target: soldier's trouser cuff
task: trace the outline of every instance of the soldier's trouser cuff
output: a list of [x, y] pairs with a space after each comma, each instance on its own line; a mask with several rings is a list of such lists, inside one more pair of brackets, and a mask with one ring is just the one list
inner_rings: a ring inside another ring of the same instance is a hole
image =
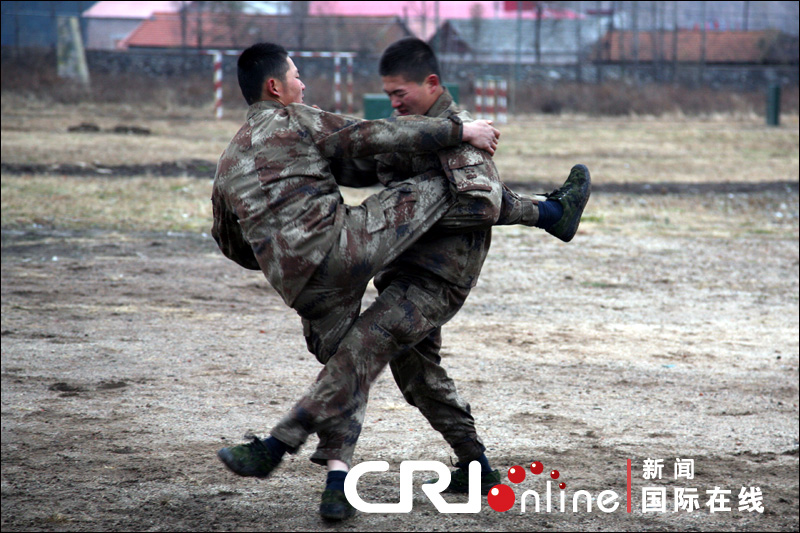
[[290, 414], [285, 417], [270, 431], [270, 435], [287, 445], [290, 449], [290, 453], [295, 453], [306, 441], [311, 432], [306, 427], [303, 423], [295, 418]]
[[501, 210], [496, 225], [514, 225], [519, 224], [529, 226], [535, 226], [538, 221], [539, 216], [538, 205], [533, 199], [526, 197], [522, 197], [506, 188], [503, 192], [503, 201]]
[[317, 448], [310, 458], [311, 461], [317, 464], [325, 466], [329, 460], [338, 460], [347, 464], [348, 468], [352, 465], [352, 461], [353, 449], [347, 449], [323, 448]]
[[486, 449], [479, 437], [476, 435], [452, 446], [459, 462], [463, 464], [468, 464], [471, 460], [476, 460], [484, 453]]

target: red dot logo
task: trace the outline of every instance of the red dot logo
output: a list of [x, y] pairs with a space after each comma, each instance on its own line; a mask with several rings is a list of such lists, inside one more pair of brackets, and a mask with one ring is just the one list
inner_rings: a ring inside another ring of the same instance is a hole
[[520, 466], [512, 466], [508, 471], [508, 478], [511, 482], [516, 484], [524, 481], [526, 475], [524, 469]]
[[555, 480], [556, 479], [558, 479], [559, 475], [560, 475], [558, 471], [559, 470], [552, 470], [550, 473], [551, 478]]
[[541, 474], [543, 471], [543, 465], [540, 461], [535, 461], [531, 463], [530, 468], [531, 472], [536, 475]]
[[560, 484], [558, 485], [561, 490], [564, 490], [566, 488], [566, 484], [564, 482], [560, 482], [562, 483], [558, 483]]
[[515, 502], [515, 495], [513, 490], [509, 486], [502, 484], [498, 484], [490, 489], [487, 499], [489, 506], [494, 510], [498, 512], [505, 512], [512, 508]]

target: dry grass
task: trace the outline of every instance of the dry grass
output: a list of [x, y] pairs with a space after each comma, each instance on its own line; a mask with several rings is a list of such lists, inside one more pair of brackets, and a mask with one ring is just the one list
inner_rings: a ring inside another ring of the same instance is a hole
[[[658, 119], [647, 117], [534, 116], [522, 117], [503, 127], [502, 143], [495, 159], [505, 181], [561, 184], [573, 162], [582, 162], [590, 166], [595, 184], [662, 182], [760, 182], [798, 179], [798, 116], [784, 116], [781, 128], [766, 127], [760, 117], [747, 115], [715, 115], [701, 118], [680, 116]], [[240, 116], [217, 121], [210, 118], [210, 110], [187, 108], [160, 108], [89, 104], [71, 106], [24, 101], [3, 96], [2, 105], [2, 162], [7, 163], [130, 165], [189, 159], [215, 161], [240, 125]], [[208, 231], [210, 224], [210, 181], [187, 178], [138, 178], [13, 176], [2, 175], [2, 228], [42, 225], [53, 227], [168, 231]], [[736, 195], [729, 197], [667, 196], [636, 197], [598, 194], [593, 198], [581, 231], [685, 233], [695, 231], [727, 237], [753, 233], [781, 236], [797, 234], [797, 194], [784, 197], [765, 195]], [[106, 130], [118, 124], [134, 124], [152, 129], [153, 135], [144, 137], [97, 133], [68, 133], [68, 126], [91, 121]], [[357, 203], [357, 193], [349, 199]]]
[[[589, 83], [576, 83], [559, 81], [554, 83], [522, 84], [518, 89], [516, 99], [518, 112], [559, 114], [563, 112], [580, 113], [598, 116], [626, 116], [632, 114], [641, 114], [663, 116], [677, 112], [701, 117], [711, 113], [763, 113], [765, 105], [765, 93], [762, 87], [748, 89], [743, 85], [736, 87], [689, 87], [664, 83], [637, 83], [616, 81], [599, 84]], [[781, 92], [781, 109], [791, 114], [798, 114], [798, 86], [784, 85]]]
[[[26, 101], [22, 98], [4, 95], [2, 102], [2, 161], [6, 163], [33, 164], [80, 163], [110, 165], [128, 165], [192, 159], [216, 160], [240, 125], [243, 115], [231, 116], [221, 121], [213, 120], [213, 109], [178, 107], [164, 108], [109, 104], [79, 104], [75, 105], [45, 104], [40, 101]], [[134, 125], [147, 128], [152, 131], [150, 136], [122, 135], [106, 132], [118, 125]], [[68, 128], [83, 123], [96, 124], [103, 131], [96, 133], [70, 133]]]
[[635, 236], [650, 235], [723, 239], [733, 239], [757, 236], [763, 239], [798, 239], [798, 197], [796, 193], [790, 196], [755, 194], [716, 195], [712, 196], [680, 195], [670, 195], [641, 197], [615, 194], [595, 194], [586, 209], [580, 229], [581, 233], [599, 233]]
[[504, 180], [561, 183], [573, 163], [582, 162], [590, 166], [595, 183], [702, 182], [745, 181], [752, 182], [798, 179], [798, 116], [785, 116], [781, 128], [767, 127], [761, 117], [720, 115], [702, 118], [674, 117], [657, 119], [650, 117], [601, 118], [580, 116], [556, 117], [538, 115], [522, 118], [502, 127], [501, 144], [495, 159]]
[[[614, 183], [666, 181], [671, 182], [768, 181], [794, 179], [798, 176], [798, 115], [785, 115], [779, 128], [765, 126], [763, 118], [753, 115], [715, 115], [704, 117], [671, 116], [666, 118], [640, 117], [605, 117], [533, 115], [521, 117], [502, 127], [503, 137], [495, 158], [504, 180], [560, 183], [574, 162], [583, 162], [590, 166], [596, 183]], [[80, 163], [108, 165], [155, 163], [185, 159], [202, 159], [215, 162], [241, 123], [242, 115], [231, 113], [222, 121], [212, 120], [212, 109], [135, 107], [106, 104], [82, 104], [74, 106], [25, 102], [18, 97], [4, 96], [2, 102], [2, 161], [6, 163]], [[152, 135], [145, 137], [104, 133], [68, 133], [67, 127], [90, 121], [105, 131], [119, 124], [138, 125], [151, 129]]]
[[132, 231], [177, 231], [208, 232], [211, 226], [210, 181], [191, 178], [171, 178], [167, 179], [137, 178], [118, 180], [101, 178], [25, 176], [2, 176], [2, 228], [40, 226], [73, 229], [93, 228]]
[[[4, 229], [38, 226], [68, 229], [105, 229], [123, 231], [169, 231], [208, 232], [211, 226], [210, 181], [191, 178], [137, 178], [122, 180], [111, 180], [103, 178], [21, 176], [4, 176], [2, 180], [2, 225]], [[585, 214], [580, 232], [597, 232], [629, 235], [652, 234], [679, 236], [692, 235], [720, 238], [734, 238], [757, 235], [767, 238], [798, 238], [798, 197], [767, 195], [676, 196], [672, 195], [639, 197], [613, 194], [594, 194]], [[361, 194], [346, 189], [345, 196], [350, 203], [358, 203]]]

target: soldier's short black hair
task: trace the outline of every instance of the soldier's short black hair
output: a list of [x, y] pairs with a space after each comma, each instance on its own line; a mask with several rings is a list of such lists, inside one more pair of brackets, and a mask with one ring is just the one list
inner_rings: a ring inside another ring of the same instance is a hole
[[379, 72], [381, 76], [402, 76], [407, 80], [420, 84], [431, 74], [436, 74], [441, 80], [438, 61], [431, 47], [420, 39], [413, 37], [408, 37], [392, 43], [382, 54], [379, 65]]
[[240, 56], [237, 63], [238, 80], [243, 96], [249, 105], [261, 100], [263, 83], [269, 78], [275, 78], [284, 81], [288, 70], [287, 58], [288, 54], [284, 47], [271, 43], [257, 43], [245, 50]]

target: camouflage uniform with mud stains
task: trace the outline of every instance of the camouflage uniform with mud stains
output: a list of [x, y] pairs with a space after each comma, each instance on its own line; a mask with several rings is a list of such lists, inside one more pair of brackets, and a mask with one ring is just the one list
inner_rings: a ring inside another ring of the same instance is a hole
[[[441, 326], [455, 315], [476, 283], [491, 244], [491, 228], [454, 235], [444, 234], [436, 229], [464, 219], [471, 219], [475, 217], [498, 218], [503, 188], [497, 168], [488, 153], [465, 144], [458, 147], [440, 151], [435, 161], [427, 154], [395, 154], [390, 157], [378, 155], [380, 180], [387, 184], [405, 177], [397, 172], [399, 160], [410, 160], [413, 175], [429, 165], [440, 165], [456, 189], [463, 194], [458, 195], [459, 203], [446, 214], [443, 224], [436, 226], [376, 277], [375, 285], [381, 294], [393, 285], [408, 286], [415, 289], [406, 292], [415, 301], [434, 328], [430, 330], [420, 329], [419, 335], [427, 334], [403, 355], [393, 359], [389, 364], [395, 381], [409, 404], [417, 407], [435, 430], [439, 431], [452, 448], [461, 464], [477, 459], [486, 449], [478, 436], [469, 404], [460, 397], [453, 381], [441, 365]], [[426, 114], [431, 117], [445, 117], [455, 113], [464, 121], [472, 120], [468, 113], [457, 109], [450, 94], [445, 90]]]
[[[459, 145], [462, 127], [459, 118], [435, 119], [412, 117], [363, 122], [296, 104], [285, 106], [265, 100], [249, 107], [246, 121], [220, 159], [212, 193], [214, 216], [213, 235], [225, 255], [246, 268], [261, 269], [282, 298], [301, 315], [307, 338], [313, 329], [337, 331], [340, 339], [359, 314], [361, 299], [369, 280], [432, 226], [452, 206], [452, 196], [440, 169], [396, 184], [368, 198], [360, 207], [345, 206], [329, 167], [329, 158], [358, 157], [396, 151], [421, 152]], [[322, 442], [334, 442], [332, 449], [340, 450], [339, 440], [352, 438], [353, 431], [326, 437], [328, 428], [341, 426], [355, 412], [362, 412], [370, 385], [390, 357], [401, 350], [390, 334], [383, 332], [374, 346], [359, 345], [342, 357], [317, 357], [326, 365], [311, 390], [273, 430], [272, 434], [293, 448], [299, 447], [311, 432], [320, 432], [321, 445], [313, 459], [323, 464], [328, 458], [350, 461], [350, 456], [328, 455]]]
[[289, 306], [297, 308], [295, 301], [336, 244], [343, 256], [337, 259], [358, 279], [371, 279], [370, 271], [379, 269], [406, 248], [440, 218], [451, 199], [444, 179], [433, 173], [373, 195], [361, 206], [351, 207], [344, 204], [338, 187], [330, 172], [328, 160], [333, 157], [360, 157], [389, 151], [427, 151], [457, 145], [462, 137], [460, 120], [395, 119], [368, 122], [325, 112], [300, 104], [283, 105], [273, 101], [262, 101], [249, 106], [246, 123], [235, 136], [219, 161], [212, 193], [214, 216], [213, 235], [225, 255], [246, 268], [262, 270], [270, 283]]
[[[455, 315], [476, 283], [491, 242], [491, 229], [456, 233], [440, 231], [478, 224], [488, 227], [498, 218], [502, 187], [496, 167], [487, 153], [463, 143], [459, 147], [428, 153], [377, 155], [377, 178], [387, 186], [416, 175], [444, 170], [459, 200], [438, 224], [374, 279], [380, 295], [358, 320], [340, 345], [336, 328], [315, 333], [309, 347], [323, 363], [333, 355], [348, 358], [355, 366], [359, 350], [369, 350], [371, 358], [366, 369], [352, 374], [361, 373], [371, 377], [352, 390], [366, 396], [369, 385], [387, 362], [401, 391], [409, 404], [416, 406], [434, 428], [442, 434], [461, 462], [466, 463], [479, 457], [485, 449], [477, 434], [469, 405], [460, 398], [453, 381], [440, 365], [441, 326]], [[319, 430], [320, 444], [312, 459], [339, 458], [349, 463], [364, 419], [365, 400], [338, 419], [329, 420], [326, 427]], [[446, 91], [428, 111], [427, 116], [446, 117], [457, 113], [451, 96]], [[466, 122], [472, 119], [463, 110], [457, 115]], [[343, 373], [337, 379], [348, 380], [348, 373]]]

